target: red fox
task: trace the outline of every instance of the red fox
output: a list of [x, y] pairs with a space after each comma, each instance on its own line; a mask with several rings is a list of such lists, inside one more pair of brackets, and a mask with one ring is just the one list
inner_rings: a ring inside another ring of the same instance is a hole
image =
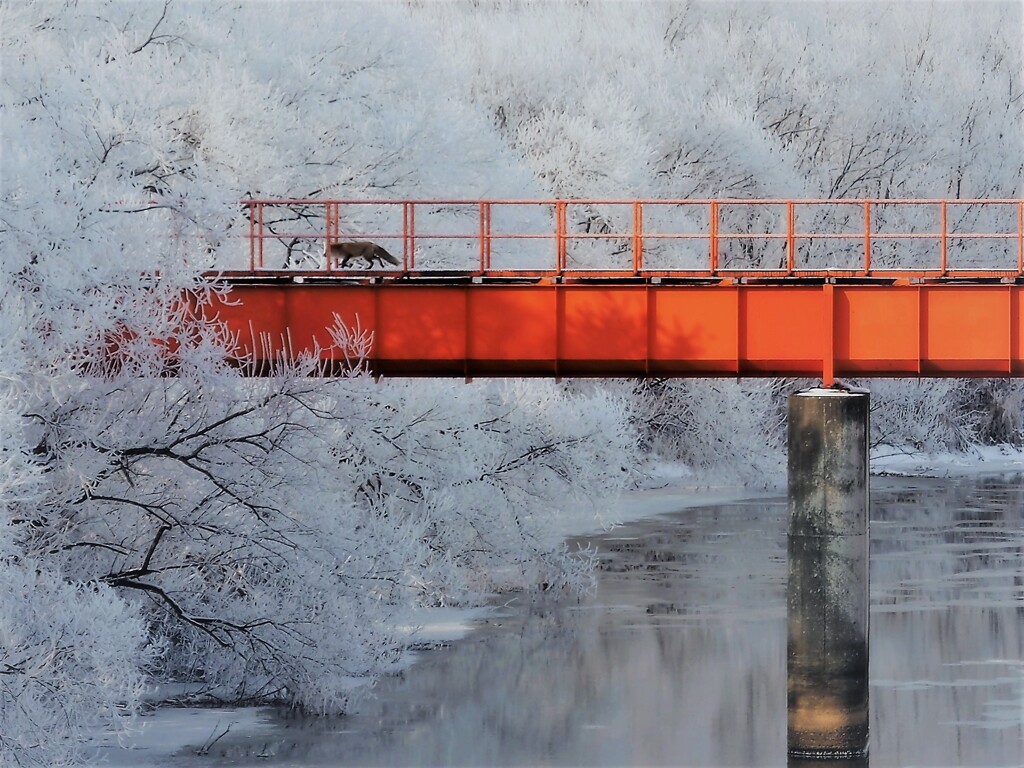
[[344, 268], [348, 267], [351, 260], [361, 258], [366, 262], [368, 268], [373, 266], [375, 260], [379, 262], [381, 266], [385, 266], [385, 262], [399, 266], [401, 262], [382, 247], [374, 243], [366, 241], [356, 241], [354, 242], [346, 242], [330, 243], [328, 250], [328, 259], [340, 260], [340, 267]]

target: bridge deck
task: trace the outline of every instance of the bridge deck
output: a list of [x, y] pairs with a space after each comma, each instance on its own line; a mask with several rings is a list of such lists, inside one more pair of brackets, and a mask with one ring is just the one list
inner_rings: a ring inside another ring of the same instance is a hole
[[581, 280], [483, 281], [470, 275], [440, 279], [357, 280], [289, 272], [220, 274], [231, 285], [228, 303], [219, 301], [205, 310], [238, 333], [238, 355], [251, 357], [261, 369], [279, 356], [317, 350], [328, 368], [338, 368], [345, 358], [327, 329], [338, 322], [374, 334], [368, 364], [375, 373], [392, 376], [820, 376], [829, 384], [834, 376], [1024, 376], [1024, 322], [1021, 310], [1023, 285], [1018, 282], [829, 282], [807, 278], [743, 283], [733, 281]]

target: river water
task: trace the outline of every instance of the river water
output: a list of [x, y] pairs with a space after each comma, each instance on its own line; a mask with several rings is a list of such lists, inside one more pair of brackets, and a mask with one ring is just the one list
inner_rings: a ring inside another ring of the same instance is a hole
[[[268, 709], [259, 736], [227, 734], [203, 758], [188, 749], [170, 765], [406, 766], [559, 765], [786, 766], [785, 499], [765, 499], [692, 509], [625, 526], [584, 540], [599, 547], [601, 562], [596, 596], [579, 600], [521, 597], [498, 609], [477, 631], [447, 647], [426, 651], [403, 676], [382, 682], [357, 715], [327, 720], [279, 717]], [[873, 479], [871, 538], [870, 766], [1024, 766], [1024, 478], [992, 480]]]

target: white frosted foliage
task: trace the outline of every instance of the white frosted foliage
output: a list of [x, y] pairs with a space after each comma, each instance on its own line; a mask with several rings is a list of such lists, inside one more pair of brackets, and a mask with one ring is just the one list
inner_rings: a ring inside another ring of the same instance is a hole
[[[285, 702], [314, 711], [343, 711], [358, 688], [399, 664], [410, 609], [471, 604], [490, 592], [542, 586], [584, 590], [592, 553], [565, 551], [557, 519], [570, 508], [602, 512], [647, 454], [758, 483], [779, 462], [781, 394], [796, 383], [702, 381], [626, 383], [375, 381], [357, 368], [370, 340], [357, 328], [337, 330], [358, 370], [339, 380], [314, 379], [312, 361], [300, 360], [274, 378], [247, 379], [224, 361], [224, 330], [192, 319], [182, 291], [207, 291], [201, 271], [248, 267], [246, 198], [403, 199], [790, 197], [1016, 197], [1022, 193], [1020, 4], [862, 5], [580, 2], [380, 3], [41, 2], [0, 4], [0, 111], [4, 136], [0, 186], [0, 764], [49, 765], [77, 762], [83, 732], [100, 722], [127, 727], [145, 679], [178, 678], [213, 700]], [[872, 420], [880, 441], [926, 447], [1021, 437], [1021, 389], [1013, 383], [878, 383]], [[496, 268], [552, 264], [553, 208], [535, 204], [494, 211], [492, 250]], [[477, 235], [479, 208], [470, 202], [417, 210], [417, 261], [422, 267], [467, 268], [479, 255], [472, 236], [451, 245], [427, 235]], [[324, 210], [299, 204], [276, 208], [267, 222], [266, 268], [305, 268], [321, 263]], [[569, 207], [569, 231], [611, 236], [570, 243], [570, 269], [627, 258], [631, 205], [581, 204]], [[401, 206], [341, 208], [341, 236], [401, 235]], [[709, 227], [703, 208], [646, 208], [649, 231], [700, 233]], [[755, 235], [778, 225], [772, 214], [741, 206], [723, 213], [722, 228]], [[704, 255], [674, 242], [651, 242], [644, 258], [660, 265], [697, 266]], [[754, 240], [722, 257], [771, 267], [779, 243]], [[930, 226], [926, 211], [883, 207], [878, 227]], [[881, 265], [934, 256], [912, 242], [875, 253]], [[967, 206], [956, 211], [960, 232], [1004, 225]], [[951, 238], [950, 257], [971, 265], [983, 256]], [[821, 211], [799, 226], [852, 226]], [[811, 252], [799, 256], [840, 261], [850, 254]], [[1013, 258], [1010, 240], [991, 258]]]

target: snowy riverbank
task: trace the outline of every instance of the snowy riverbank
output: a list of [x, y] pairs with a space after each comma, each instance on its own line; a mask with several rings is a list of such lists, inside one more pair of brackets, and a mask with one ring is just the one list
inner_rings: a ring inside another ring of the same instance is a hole
[[969, 452], [933, 454], [918, 452], [910, 452], [890, 446], [880, 446], [871, 452], [871, 470], [874, 475], [920, 477], [951, 477], [1024, 473], [1024, 449], [1006, 445], [993, 446], [975, 446]]

